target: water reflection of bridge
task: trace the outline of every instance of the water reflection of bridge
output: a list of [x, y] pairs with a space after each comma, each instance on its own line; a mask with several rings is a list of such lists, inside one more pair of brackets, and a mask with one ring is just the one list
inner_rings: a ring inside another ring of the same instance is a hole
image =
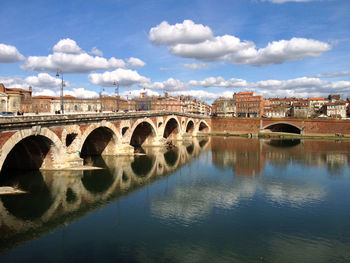
[[350, 145], [350, 141], [340, 141], [336, 142], [331, 140], [299, 140], [301, 139], [287, 140], [255, 139], [229, 137], [225, 139], [213, 137], [211, 141], [213, 151], [212, 155], [213, 161], [217, 166], [224, 169], [232, 167], [236, 175], [249, 176], [261, 175], [265, 164], [272, 163], [278, 166], [284, 166], [291, 162], [298, 163], [301, 165], [314, 166], [326, 165], [331, 174], [336, 174], [346, 165], [350, 164], [350, 157], [349, 153]]
[[0, 201], [0, 251], [4, 251], [25, 241], [32, 239], [53, 229], [64, 223], [74, 220], [110, 201], [117, 199], [143, 186], [175, 171], [198, 156], [201, 152], [209, 149], [210, 138], [205, 137], [187, 142], [181, 142], [168, 151], [163, 147], [156, 147], [148, 148], [146, 154], [132, 157], [128, 156], [104, 156], [93, 160], [95, 165], [106, 168], [101, 170], [85, 171], [38, 171], [30, 176], [21, 176], [16, 183], [22, 188], [29, 191], [30, 195], [16, 196], [1, 196]]

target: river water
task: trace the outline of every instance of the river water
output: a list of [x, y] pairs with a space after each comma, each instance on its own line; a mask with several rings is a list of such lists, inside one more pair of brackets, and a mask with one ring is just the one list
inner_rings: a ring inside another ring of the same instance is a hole
[[92, 171], [48, 171], [20, 173], [1, 180], [1, 185], [13, 185], [30, 192], [26, 195], [0, 197], [0, 262], [233, 262], [350, 262], [350, 142], [341, 141], [293, 140], [284, 141], [238, 138], [211, 137], [182, 143], [171, 149], [157, 148], [145, 148], [146, 155], [132, 157], [89, 157], [84, 162], [105, 168]]

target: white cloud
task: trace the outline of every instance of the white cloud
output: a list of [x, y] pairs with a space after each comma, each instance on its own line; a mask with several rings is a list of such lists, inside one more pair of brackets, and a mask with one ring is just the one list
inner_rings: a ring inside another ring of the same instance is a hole
[[114, 82], [118, 82], [118, 83], [121, 87], [125, 87], [140, 86], [150, 83], [150, 79], [147, 78], [143, 76], [139, 75], [137, 71], [126, 69], [120, 69], [120, 68], [113, 71], [109, 72], [108, 71], [103, 73], [95, 73], [89, 74], [89, 80], [94, 84], [106, 87], [112, 87]]
[[83, 88], [74, 88], [71, 90], [65, 90], [64, 94], [66, 95], [70, 95], [81, 98], [96, 98], [100, 95], [97, 92], [89, 90], [87, 90]]
[[39, 90], [34, 90], [32, 95], [35, 96], [47, 96], [58, 97], [60, 96], [60, 92], [59, 91], [55, 91], [50, 89], [41, 89]]
[[0, 43], [0, 63], [9, 63], [21, 61], [25, 59], [25, 57], [21, 54], [19, 52], [16, 47], [9, 45], [7, 45]]
[[[71, 90], [64, 90], [64, 96], [69, 95], [80, 98], [96, 98], [100, 95], [97, 92], [84, 89], [85, 88], [74, 88]], [[48, 96], [59, 97], [60, 95], [60, 91], [55, 91], [51, 89], [42, 89], [38, 90], [34, 90], [33, 92], [33, 96]]]
[[182, 43], [199, 43], [208, 39], [212, 38], [213, 33], [209, 27], [200, 24], [196, 24], [190, 20], [184, 20], [183, 23], [178, 23], [174, 25], [169, 25], [168, 22], [164, 21], [157, 26], [150, 29], [149, 35], [149, 39], [153, 44], [161, 45], [165, 44], [170, 45]]
[[208, 65], [207, 64], [199, 63], [195, 63], [185, 64], [185, 63], [181, 65], [184, 67], [190, 69], [197, 70], [201, 69], [208, 68]]
[[59, 69], [66, 73], [87, 73], [96, 70], [105, 70], [113, 68], [121, 68], [126, 66], [126, 64], [123, 60], [114, 58], [107, 59], [99, 56], [92, 56], [88, 54], [79, 47], [74, 40], [69, 39], [65, 39], [59, 41], [53, 48], [54, 53], [47, 56], [31, 56], [27, 58], [24, 65], [21, 66], [22, 69], [28, 71], [34, 71], [43, 72], [41, 71], [55, 72]]
[[91, 53], [97, 56], [103, 57], [101, 56], [103, 56], [103, 52], [95, 47], [94, 46], [91, 50]]
[[174, 96], [192, 96], [200, 100], [207, 101], [212, 101], [220, 97], [232, 97], [233, 93], [233, 92], [214, 93], [209, 92], [202, 90], [189, 90], [185, 91], [179, 91], [169, 92], [169, 95]]
[[142, 93], [146, 93], [147, 96], [157, 96], [161, 95], [161, 94], [153, 90], [147, 89], [141, 89], [137, 90], [133, 90], [125, 91], [119, 94], [123, 97], [133, 98], [136, 97], [140, 97], [141, 92]]
[[0, 83], [3, 83], [6, 88], [13, 88], [28, 89], [30, 85], [23, 80], [22, 78], [14, 77], [1, 77], [0, 75]]
[[145, 66], [146, 64], [145, 62], [140, 59], [132, 57], [131, 57], [127, 59], [127, 66], [130, 67], [136, 67], [140, 68]]
[[67, 38], [68, 39], [63, 39], [58, 42], [53, 48], [53, 50], [54, 52], [70, 54], [78, 54], [82, 53], [82, 51], [81, 49], [74, 40]]
[[284, 40], [276, 41], [269, 43], [267, 47], [258, 50], [256, 55], [251, 58], [247, 58], [244, 64], [250, 64], [255, 66], [259, 66], [273, 64], [280, 64], [286, 61], [294, 61], [302, 59], [308, 57], [317, 57], [322, 55], [322, 53], [331, 49], [331, 45], [323, 42], [311, 39], [299, 38], [293, 38], [290, 40]]
[[184, 82], [180, 80], [172, 79], [174, 78], [169, 78], [168, 80], [161, 82], [156, 82], [150, 83], [152, 82], [143, 83], [141, 86], [145, 88], [153, 89], [154, 90], [173, 91], [180, 90], [184, 90], [188, 88], [188, 85]]
[[220, 77], [210, 77], [200, 81], [194, 80], [189, 81], [189, 85], [192, 86], [211, 87], [234, 88], [244, 88], [248, 86], [248, 82], [246, 80], [233, 78], [226, 80], [224, 78]]
[[256, 66], [260, 66], [272, 64], [279, 64], [288, 61], [294, 61], [309, 57], [317, 57], [321, 55], [332, 48], [330, 44], [316, 40], [303, 38], [294, 38], [287, 40], [274, 41], [270, 43], [264, 48], [257, 49], [254, 42], [248, 41], [242, 41], [237, 37], [230, 35], [226, 35], [213, 37], [211, 29], [200, 24], [195, 24], [190, 20], [186, 20], [181, 24], [177, 24], [171, 27], [167, 22], [163, 22], [150, 30], [149, 39], [154, 43], [160, 45], [167, 45], [169, 52], [180, 57], [196, 59], [202, 61], [223, 61], [235, 64], [243, 64]]
[[335, 77], [346, 76], [350, 75], [350, 70], [348, 71], [336, 72], [330, 73], [326, 73], [318, 74], [313, 77], [317, 78], [331, 78]]
[[[24, 81], [29, 85], [36, 88], [36, 87], [45, 88], [51, 88], [55, 89], [60, 87], [61, 83], [61, 80], [50, 75], [46, 73], [39, 73], [38, 76], [31, 76], [27, 77]], [[69, 82], [65, 81], [65, 85], [68, 86], [70, 86]]]

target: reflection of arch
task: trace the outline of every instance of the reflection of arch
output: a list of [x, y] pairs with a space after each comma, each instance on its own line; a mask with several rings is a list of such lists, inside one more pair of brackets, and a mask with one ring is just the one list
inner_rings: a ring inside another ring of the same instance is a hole
[[108, 166], [106, 162], [113, 160], [114, 156], [109, 156], [103, 157], [99, 156], [99, 157], [93, 159], [93, 166], [105, 168], [106, 169], [102, 169], [93, 171], [89, 170], [87, 171], [83, 171], [83, 175], [81, 179], [81, 181], [85, 189], [89, 192], [93, 194], [102, 194], [106, 193], [108, 189], [110, 189], [113, 184], [115, 180], [113, 173], [114, 171], [110, 171]]
[[269, 145], [273, 147], [280, 148], [284, 148], [293, 147], [298, 145], [302, 142], [301, 141], [300, 139], [285, 139], [283, 140], [273, 140], [263, 141], [268, 145]]
[[[104, 156], [97, 158], [94, 164], [98, 166], [107, 167], [108, 171], [104, 170], [108, 174], [107, 183], [103, 185], [95, 186], [94, 182], [97, 178], [100, 171], [95, 171], [96, 174], [90, 178], [85, 178], [89, 172], [81, 171], [41, 171], [42, 177], [34, 179], [30, 177], [23, 177], [29, 186], [26, 187], [20, 183], [20, 187], [31, 192], [38, 192], [38, 196], [33, 196], [34, 199], [45, 198], [44, 202], [34, 211], [30, 211], [35, 203], [27, 201], [22, 203], [28, 211], [18, 211], [14, 212], [9, 201], [5, 204], [0, 200], [1, 223], [9, 231], [9, 235], [4, 238], [5, 242], [15, 235], [25, 233], [29, 230], [36, 235], [41, 234], [57, 226], [56, 222], [62, 222], [61, 219], [67, 220], [67, 215], [69, 215], [69, 221], [79, 217], [92, 209], [95, 209], [109, 201], [119, 197], [130, 190], [132, 191], [143, 185], [169, 173], [174, 171], [186, 162], [197, 156], [202, 149], [198, 149], [199, 143], [194, 143], [193, 156], [188, 156], [185, 144], [179, 143], [175, 149], [178, 155], [178, 160], [174, 166], [170, 166], [169, 159], [165, 158], [163, 151], [156, 148], [149, 148], [151, 169], [147, 169], [148, 173], [137, 175], [131, 167], [132, 160], [136, 157], [125, 156], [121, 157], [108, 156]], [[31, 191], [30, 184], [34, 181], [37, 188], [41, 187], [40, 191], [35, 190]], [[17, 197], [11, 196], [12, 200]], [[24, 220], [26, 218], [31, 220]]]
[[171, 167], [177, 167], [177, 165], [179, 161], [179, 153], [177, 149], [172, 149], [164, 153], [164, 158], [167, 165]]
[[134, 174], [138, 177], [147, 178], [153, 173], [150, 173], [154, 170], [155, 166], [155, 158], [151, 156], [145, 155], [141, 155], [143, 156], [136, 156], [134, 160], [131, 164], [131, 168]]
[[8, 139], [2, 148], [2, 152], [0, 158], [0, 169], [5, 168], [11, 168], [34, 169], [55, 167], [57, 165], [62, 164], [61, 160], [64, 159], [63, 147], [61, 142], [57, 135], [47, 128], [36, 127], [31, 129], [22, 130], [17, 132]]
[[301, 128], [293, 124], [285, 122], [279, 122], [275, 123], [269, 124], [262, 128], [265, 130], [269, 130], [272, 132], [280, 132], [291, 133], [300, 134], [301, 132]]
[[84, 155], [112, 155], [116, 153], [116, 148], [118, 131], [114, 125], [108, 122], [103, 123], [95, 125], [90, 125], [88, 129], [83, 133], [81, 141], [82, 144], [81, 149], [81, 153], [84, 157]]
[[179, 133], [180, 129], [180, 125], [178, 119], [175, 117], [169, 117], [166, 121], [166, 126], [165, 124], [164, 129], [162, 132], [164, 138], [176, 138], [176, 137]]
[[192, 155], [194, 151], [194, 144], [191, 144], [186, 147], [186, 148], [188, 155]]
[[208, 144], [209, 140], [210, 139], [202, 139], [204, 140], [200, 140], [199, 143], [198, 143], [201, 148], [206, 148], [204, 147]]
[[142, 119], [144, 120], [140, 120], [136, 121], [131, 130], [130, 143], [131, 146], [138, 147], [146, 145], [152, 145], [153, 138], [154, 139], [157, 135], [157, 130], [152, 121], [148, 119]]
[[49, 209], [53, 202], [50, 191], [46, 185], [40, 172], [38, 172], [19, 177], [17, 183], [20, 189], [24, 190], [29, 193], [25, 195], [19, 195], [14, 198], [13, 196], [3, 196], [1, 199], [3, 204], [7, 211], [19, 219], [26, 220], [32, 220], [37, 219], [43, 216], [45, 212]]

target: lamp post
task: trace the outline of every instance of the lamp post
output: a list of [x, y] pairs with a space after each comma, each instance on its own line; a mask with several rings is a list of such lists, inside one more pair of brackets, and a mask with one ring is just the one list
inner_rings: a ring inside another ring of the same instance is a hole
[[103, 110], [103, 106], [102, 93], [104, 92], [104, 88], [102, 88], [102, 90], [100, 92], [100, 111], [102, 114]]
[[118, 81], [114, 81], [113, 84], [116, 88], [115, 87], [115, 92], [117, 95], [117, 112], [119, 112], [119, 83]]
[[61, 88], [60, 92], [61, 108], [61, 113], [64, 114], [64, 97], [63, 92], [64, 86], [63, 73], [62, 71], [57, 70], [56, 77], [59, 78], [60, 74], [58, 73], [61, 73]]

